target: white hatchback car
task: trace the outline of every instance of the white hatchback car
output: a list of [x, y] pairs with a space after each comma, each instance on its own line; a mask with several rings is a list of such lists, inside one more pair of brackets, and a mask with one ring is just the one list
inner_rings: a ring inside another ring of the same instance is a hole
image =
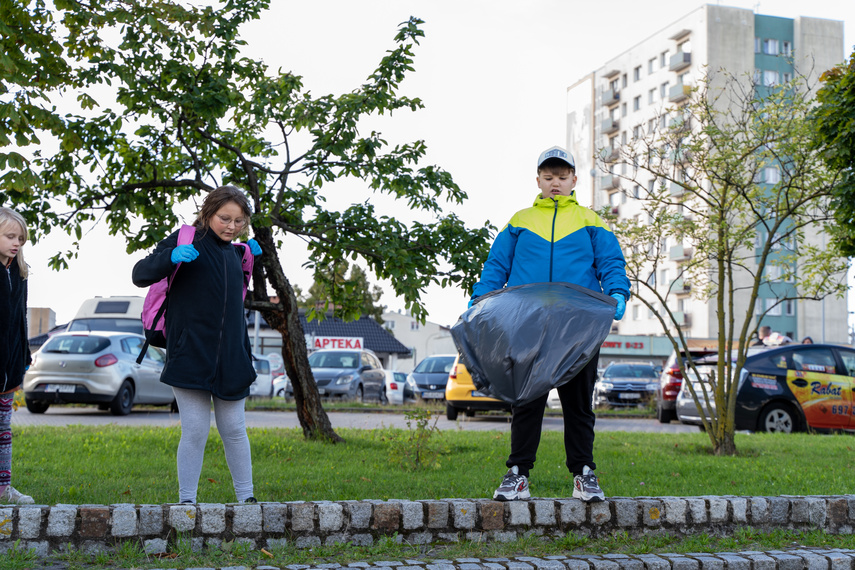
[[253, 366], [257, 375], [256, 379], [250, 387], [250, 397], [262, 397], [269, 398], [274, 396], [273, 380], [271, 370], [271, 360], [266, 356], [253, 354]]

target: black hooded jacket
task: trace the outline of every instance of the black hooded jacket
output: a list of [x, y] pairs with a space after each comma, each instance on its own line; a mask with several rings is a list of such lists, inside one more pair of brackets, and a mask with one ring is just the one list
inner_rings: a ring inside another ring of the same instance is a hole
[[0, 266], [0, 370], [2, 374], [0, 378], [0, 393], [8, 392], [21, 385], [25, 369], [31, 362], [31, 358], [27, 335], [26, 313], [27, 295], [27, 281], [21, 277], [17, 261], [13, 259], [8, 268]]
[[[243, 288], [243, 273], [241, 267], [242, 252], [239, 247], [220, 239], [213, 231], [197, 229], [193, 244], [200, 254], [194, 261], [180, 264], [168, 294], [165, 326], [167, 359], [160, 381], [178, 388], [205, 390], [224, 400], [238, 400], [248, 397], [250, 386], [256, 377], [251, 358], [251, 349], [247, 332], [242, 292]], [[158, 244], [153, 253], [138, 262], [133, 269], [133, 283], [140, 287], [147, 287], [172, 274], [175, 268], [171, 261], [172, 250], [177, 246], [177, 230]]]

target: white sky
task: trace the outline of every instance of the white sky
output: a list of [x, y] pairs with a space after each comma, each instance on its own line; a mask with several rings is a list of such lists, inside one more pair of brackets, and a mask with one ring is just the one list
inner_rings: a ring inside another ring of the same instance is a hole
[[[415, 70], [404, 83], [403, 93], [421, 98], [427, 108], [415, 113], [402, 112], [371, 125], [385, 134], [390, 143], [424, 139], [429, 149], [426, 164], [437, 164], [449, 171], [470, 197], [463, 206], [449, 206], [471, 227], [490, 221], [500, 229], [515, 211], [529, 205], [536, 194], [535, 159], [544, 148], [565, 144], [566, 88], [611, 58], [700, 6], [702, 2], [679, 0], [585, 2], [581, 0], [403, 0], [327, 0], [320, 2], [272, 0], [273, 9], [241, 34], [249, 43], [246, 54], [264, 60], [273, 71], [281, 68], [303, 76], [305, 85], [315, 94], [350, 92], [367, 78], [393, 43], [398, 24], [412, 15], [423, 19], [426, 36], [415, 51]], [[130, 282], [131, 267], [145, 252], [127, 255], [122, 238], [108, 236], [101, 226], [85, 235], [79, 258], [71, 262], [69, 271], [56, 272], [47, 268], [47, 259], [71, 241], [60, 231], [24, 249], [31, 269], [29, 307], [51, 307], [57, 313], [57, 324], [70, 320], [83, 300], [98, 295], [145, 295]], [[845, 21], [845, 55], [851, 54], [855, 38], [855, 2], [848, 0], [768, 0], [758, 4], [747, 0], [734, 0], [720, 4], [752, 9], [762, 14], [793, 18], [800, 15]], [[436, 288], [429, 289], [424, 299], [432, 322], [450, 326], [465, 309], [468, 295], [461, 290]], [[307, 290], [312, 276], [300, 266], [307, 260], [299, 242], [291, 240], [280, 256], [289, 279]], [[360, 186], [348, 183], [325, 192], [332, 207], [365, 199]], [[381, 300], [392, 310], [404, 309], [403, 302], [388, 294]], [[387, 202], [384, 213], [407, 216], [406, 207]], [[390, 285], [379, 283], [389, 293]]]

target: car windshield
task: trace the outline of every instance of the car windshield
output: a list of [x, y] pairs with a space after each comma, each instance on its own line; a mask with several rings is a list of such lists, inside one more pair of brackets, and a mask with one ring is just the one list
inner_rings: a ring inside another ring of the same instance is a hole
[[657, 378], [656, 369], [651, 365], [627, 365], [614, 365], [607, 368], [603, 376], [605, 378]]
[[447, 357], [430, 357], [423, 360], [417, 365], [413, 371], [415, 373], [440, 373], [447, 374], [451, 371], [455, 358], [454, 356], [449, 356]]
[[71, 322], [68, 328], [68, 332], [83, 331], [108, 331], [127, 332], [139, 334], [143, 334], [143, 327], [140, 319], [122, 318], [85, 318], [83, 319], [76, 319]]
[[41, 350], [46, 353], [77, 354], [94, 354], [100, 352], [110, 346], [110, 339], [98, 336], [64, 336], [60, 337], [54, 336], [45, 343]]
[[270, 364], [268, 360], [257, 359], [259, 360], [253, 360], [253, 365], [256, 373], [261, 374], [270, 374]]
[[360, 361], [359, 353], [340, 351], [333, 351], [331, 352], [315, 352], [309, 356], [308, 360], [311, 368], [327, 368], [350, 369], [357, 368]]

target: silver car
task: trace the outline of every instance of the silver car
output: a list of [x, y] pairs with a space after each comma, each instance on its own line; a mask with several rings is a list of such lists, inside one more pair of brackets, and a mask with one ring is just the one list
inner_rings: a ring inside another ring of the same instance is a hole
[[165, 361], [165, 354], [161, 349], [150, 346], [141, 364], [135, 363], [145, 340], [144, 336], [132, 333], [107, 331], [90, 332], [62, 332], [53, 336], [34, 354], [33, 361], [24, 378], [23, 387], [27, 409], [33, 413], [44, 413], [50, 405], [74, 403], [95, 404], [102, 410], [110, 410], [113, 415], [128, 415], [135, 404], [171, 405], [175, 409], [174, 397], [171, 387], [160, 382], [160, 377]]

